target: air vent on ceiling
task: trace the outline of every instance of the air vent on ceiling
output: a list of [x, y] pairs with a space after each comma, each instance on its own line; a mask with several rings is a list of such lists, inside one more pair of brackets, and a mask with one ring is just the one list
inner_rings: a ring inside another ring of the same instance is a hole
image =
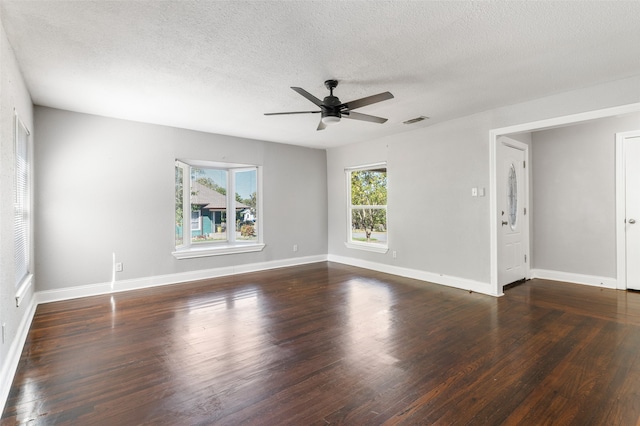
[[403, 122], [403, 124], [412, 124], [425, 120], [430, 118], [428, 117], [424, 116], [420, 116]]

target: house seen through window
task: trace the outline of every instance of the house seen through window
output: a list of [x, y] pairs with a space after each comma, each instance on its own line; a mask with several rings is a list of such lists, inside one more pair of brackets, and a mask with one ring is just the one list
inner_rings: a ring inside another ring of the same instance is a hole
[[225, 247], [238, 247], [260, 243], [259, 184], [259, 170], [257, 166], [231, 165], [220, 163], [176, 161], [175, 174], [175, 238], [176, 250]]
[[349, 234], [348, 247], [370, 249], [374, 251], [386, 252], [387, 244], [387, 174], [386, 163], [348, 169], [346, 170], [349, 192], [348, 196]]

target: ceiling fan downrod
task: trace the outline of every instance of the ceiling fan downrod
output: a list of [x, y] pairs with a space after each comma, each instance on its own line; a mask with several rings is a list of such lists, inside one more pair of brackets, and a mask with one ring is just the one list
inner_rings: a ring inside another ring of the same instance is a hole
[[333, 89], [337, 87], [338, 83], [338, 81], [333, 79], [329, 79], [331, 80], [326, 80], [324, 83], [325, 87], [330, 90], [330, 96], [333, 97]]

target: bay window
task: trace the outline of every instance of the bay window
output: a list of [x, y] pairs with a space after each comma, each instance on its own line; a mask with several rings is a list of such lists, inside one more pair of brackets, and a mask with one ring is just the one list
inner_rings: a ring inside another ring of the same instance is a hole
[[176, 248], [173, 254], [177, 259], [257, 251], [261, 250], [265, 247], [262, 241], [261, 198], [260, 194], [261, 170], [260, 166], [201, 161], [175, 160], [175, 240]]

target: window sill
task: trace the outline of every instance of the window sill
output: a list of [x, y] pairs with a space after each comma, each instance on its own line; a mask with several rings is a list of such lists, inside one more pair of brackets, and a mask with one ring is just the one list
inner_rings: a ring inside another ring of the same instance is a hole
[[378, 244], [365, 243], [345, 242], [345, 246], [348, 248], [359, 250], [374, 252], [379, 253], [387, 253], [389, 249], [387, 246], [383, 246]]
[[33, 274], [29, 273], [22, 281], [18, 287], [16, 291], [15, 297], [16, 303], [16, 307], [19, 307], [22, 300], [28, 290], [31, 286], [33, 282]]
[[255, 252], [262, 251], [266, 245], [262, 243], [257, 244], [240, 244], [232, 246], [228, 245], [212, 247], [211, 246], [195, 248], [191, 248], [183, 250], [177, 250], [171, 253], [177, 260], [186, 259], [204, 257], [233, 254]]

